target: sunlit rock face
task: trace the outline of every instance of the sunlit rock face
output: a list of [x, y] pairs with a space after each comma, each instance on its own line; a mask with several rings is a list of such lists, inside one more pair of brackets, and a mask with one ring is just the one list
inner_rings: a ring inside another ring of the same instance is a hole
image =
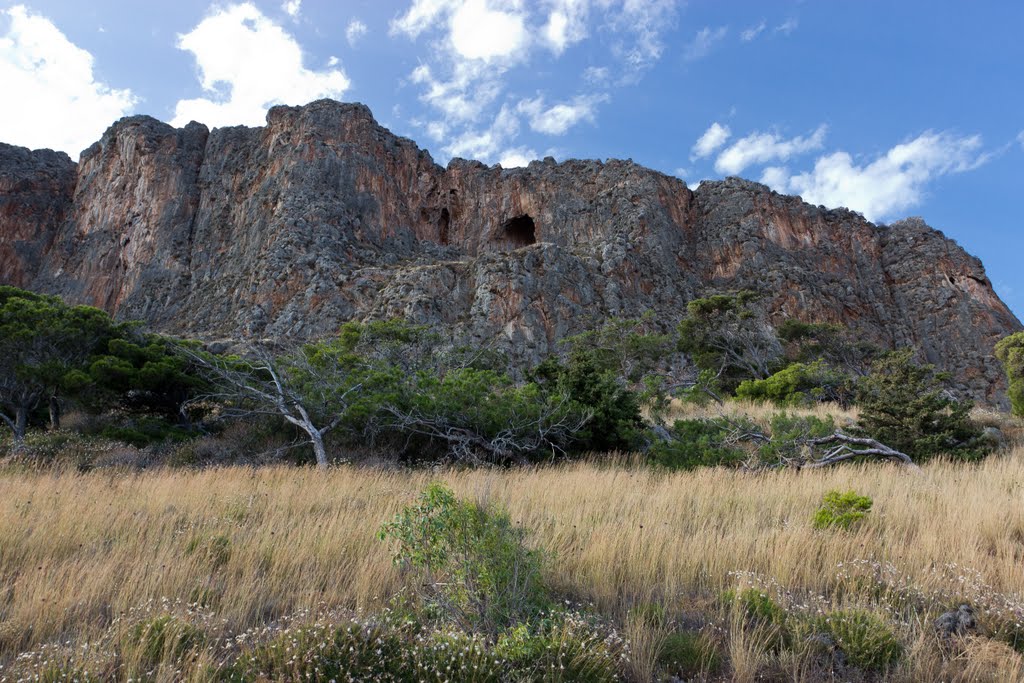
[[953, 373], [963, 391], [985, 401], [1002, 401], [1002, 373], [992, 354], [993, 343], [1021, 325], [993, 291], [980, 262], [917, 218], [878, 227], [852, 211], [818, 208], [741, 179], [702, 183], [695, 193], [679, 180], [626, 161], [538, 161], [514, 170], [457, 159], [442, 168], [413, 142], [378, 126], [367, 107], [324, 100], [301, 107], [274, 107], [264, 127], [208, 128], [195, 122], [179, 130], [146, 116], [119, 120], [74, 164], [64, 155], [0, 145], [0, 282], [61, 294], [69, 300], [103, 307], [122, 319], [141, 319], [154, 329], [208, 339], [281, 338], [307, 339], [330, 334], [348, 319], [403, 317], [532, 361], [554, 349], [557, 340], [613, 316], [634, 317], [649, 309], [667, 326], [680, 319], [688, 300], [708, 293], [747, 288], [762, 292], [770, 315], [841, 323], [886, 347], [914, 344], [925, 359]]

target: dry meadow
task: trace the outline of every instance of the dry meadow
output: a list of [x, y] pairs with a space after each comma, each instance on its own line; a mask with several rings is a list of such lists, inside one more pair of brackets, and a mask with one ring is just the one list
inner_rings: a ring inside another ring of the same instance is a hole
[[[0, 679], [11, 680], [45, 660], [73, 663], [104, 643], [109, 657], [124, 657], [111, 643], [132, 621], [167, 612], [198, 621], [211, 642], [226, 642], [248, 630], [284, 623], [289, 616], [378, 610], [401, 589], [403, 580], [375, 532], [432, 480], [445, 482], [459, 495], [500, 504], [530, 533], [530, 542], [548, 552], [547, 579], [564, 599], [583, 604], [619, 624], [630, 641], [629, 678], [651, 680], [662, 644], [674, 628], [698, 632], [720, 655], [717, 666], [694, 677], [730, 680], [812, 680], [822, 675], [797, 651], [778, 652], [755, 631], [738, 626], [719, 598], [726, 591], [756, 586], [789, 612], [810, 613], [855, 607], [878, 614], [893, 626], [906, 652], [887, 680], [1021, 680], [1024, 670], [1021, 656], [1002, 640], [980, 635], [951, 646], [936, 639], [930, 622], [941, 612], [966, 601], [978, 608], [983, 633], [1010, 633], [1021, 620], [1024, 580], [1024, 449], [973, 465], [933, 463], [914, 473], [886, 465], [859, 465], [820, 471], [753, 473], [715, 469], [669, 474], [622, 465], [579, 464], [526, 470], [393, 471], [341, 467], [325, 472], [297, 468], [162, 470], [139, 473], [6, 471], [0, 478], [0, 664]], [[814, 529], [810, 519], [824, 492], [852, 489], [872, 497], [875, 506], [861, 525], [851, 531]], [[656, 603], [668, 618], [654, 621], [634, 618], [640, 608]], [[175, 669], [156, 678], [199, 677], [199, 673]], [[218, 653], [213, 645], [206, 656], [215, 666]]]

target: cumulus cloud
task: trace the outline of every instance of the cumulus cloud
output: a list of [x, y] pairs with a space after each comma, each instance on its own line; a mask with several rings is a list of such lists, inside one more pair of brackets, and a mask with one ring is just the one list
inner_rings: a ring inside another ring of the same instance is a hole
[[794, 156], [822, 148], [827, 129], [826, 125], [820, 125], [810, 136], [802, 136], [786, 139], [777, 134], [755, 132], [736, 141], [721, 152], [715, 162], [716, 171], [729, 175], [737, 175], [749, 166], [779, 160], [784, 161]]
[[728, 126], [713, 121], [713, 123], [698, 140], [694, 145], [691, 151], [691, 159], [697, 159], [709, 156], [726, 142], [731, 135], [731, 131]]
[[196, 61], [201, 85], [208, 97], [180, 100], [176, 105], [173, 123], [180, 126], [193, 119], [214, 126], [263, 124], [267, 108], [277, 104], [301, 104], [323, 97], [340, 98], [351, 84], [342, 69], [311, 70], [304, 67], [301, 47], [295, 39], [280, 26], [265, 16], [251, 2], [216, 9], [187, 34], [179, 35], [178, 47], [193, 54]]
[[493, 161], [515, 136], [518, 132], [520, 124], [519, 119], [512, 108], [507, 105], [503, 105], [492, 123], [485, 129], [467, 131], [457, 136], [446, 146], [445, 151], [453, 157], [461, 157]]
[[537, 159], [538, 155], [534, 150], [523, 147], [519, 147], [503, 151], [498, 162], [502, 167], [506, 168], [525, 167], [533, 160]]
[[355, 47], [358, 42], [367, 34], [368, 28], [365, 23], [358, 19], [353, 19], [348, 24], [345, 31], [346, 39], [350, 47]]
[[[390, 35], [429, 41], [429, 52], [405, 80], [419, 89], [419, 99], [433, 111], [412, 121], [445, 149], [468, 155], [468, 150], [478, 150], [473, 155], [485, 160], [522, 161], [529, 149], [514, 139], [524, 127], [498, 145], [484, 143], [495, 138], [493, 122], [500, 119], [501, 109], [528, 122], [530, 131], [558, 136], [581, 122], [594, 121], [598, 105], [610, 98], [609, 89], [632, 81], [663, 54], [663, 34], [672, 26], [677, 10], [678, 0], [490, 0], [411, 0], [390, 25]], [[582, 76], [592, 91], [567, 100], [564, 95], [554, 97], [540, 89], [530, 94], [509, 92], [513, 75], [532, 68], [539, 54], [544, 60], [558, 59], [572, 47], [589, 40], [601, 43], [601, 48], [590, 51], [597, 63], [586, 63]]]
[[391, 27], [392, 33], [403, 33], [413, 38], [442, 20], [446, 22], [448, 40], [456, 55], [465, 59], [481, 59], [485, 60], [513, 58], [525, 48], [529, 40], [525, 22], [525, 13], [510, 4], [507, 9], [496, 7], [486, 0], [415, 0], [407, 12], [392, 22]]
[[567, 47], [584, 39], [588, 35], [587, 26], [589, 11], [589, 0], [554, 0], [548, 12], [546, 21], [541, 30], [541, 36], [551, 51], [558, 55], [562, 54]]
[[282, 10], [293, 19], [297, 19], [301, 11], [301, 6], [302, 0], [287, 0], [282, 3]]
[[748, 42], [752, 41], [766, 29], [767, 25], [765, 20], [762, 20], [759, 24], [750, 27], [742, 31], [740, 35], [742, 42]]
[[0, 134], [5, 142], [36, 148], [47, 147], [65, 151], [75, 158], [85, 148], [97, 140], [109, 124], [130, 112], [138, 100], [130, 89], [116, 89], [95, 79], [93, 55], [73, 44], [48, 18], [31, 13], [24, 6], [18, 5], [6, 10], [0, 10], [0, 17], [9, 22], [7, 31], [0, 38], [0, 81], [3, 85], [7, 104], [0, 108]]
[[561, 135], [567, 132], [573, 126], [582, 121], [594, 122], [597, 104], [607, 101], [608, 97], [604, 95], [587, 95], [575, 97], [570, 103], [560, 103], [546, 108], [543, 96], [521, 101], [518, 106], [518, 111], [528, 118], [531, 129], [537, 132], [552, 135]]
[[684, 55], [684, 59], [688, 61], [696, 61], [708, 55], [717, 43], [724, 39], [728, 32], [728, 27], [719, 27], [714, 29], [706, 27], [698, 31], [694, 39], [686, 48]]
[[844, 206], [862, 213], [870, 220], [886, 219], [921, 202], [928, 183], [939, 177], [973, 170], [987, 162], [993, 155], [982, 151], [981, 136], [958, 136], [948, 132], [933, 132], [929, 131], [907, 142], [898, 144], [869, 163], [857, 163], [848, 152], [838, 151], [818, 158], [812, 170], [791, 176], [785, 168], [767, 168], [762, 180], [778, 191], [800, 194], [807, 202], [831, 206]]

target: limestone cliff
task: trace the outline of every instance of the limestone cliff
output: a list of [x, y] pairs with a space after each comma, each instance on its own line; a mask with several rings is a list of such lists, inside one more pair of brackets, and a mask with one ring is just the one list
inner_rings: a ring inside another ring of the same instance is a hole
[[380, 127], [363, 105], [320, 101], [301, 107], [274, 107], [265, 127], [213, 129], [194, 123], [178, 130], [146, 116], [121, 119], [84, 153], [77, 167], [61, 154], [0, 146], [0, 282], [28, 286], [105, 308], [119, 317], [145, 320], [156, 329], [209, 339], [257, 336], [308, 338], [331, 333], [344, 319], [400, 316], [491, 343], [522, 358], [536, 359], [562, 337], [608, 316], [634, 316], [651, 309], [665, 322], [677, 321], [689, 299], [714, 291], [751, 287], [765, 293], [772, 316], [841, 322], [886, 346], [915, 344], [926, 359], [956, 374], [963, 389], [982, 399], [1001, 400], [1002, 374], [992, 356], [993, 343], [1021, 325], [994, 293], [979, 261], [918, 219], [877, 227], [851, 211], [819, 208], [740, 179], [703, 183], [695, 193], [679, 180], [626, 161], [539, 161], [515, 170], [456, 159], [443, 169], [413, 143]]

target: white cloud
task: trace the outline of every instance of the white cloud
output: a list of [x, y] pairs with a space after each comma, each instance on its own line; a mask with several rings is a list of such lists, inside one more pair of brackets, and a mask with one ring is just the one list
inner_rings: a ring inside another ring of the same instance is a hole
[[408, 11], [391, 22], [391, 34], [403, 33], [412, 38], [416, 38], [459, 4], [459, 0], [414, 0]]
[[821, 125], [811, 135], [804, 137], [800, 136], [787, 140], [774, 133], [762, 133], [756, 132], [738, 140], [721, 152], [715, 162], [716, 171], [729, 175], [737, 175], [749, 166], [777, 160], [786, 160], [793, 156], [822, 148], [827, 126]]
[[490, 8], [484, 0], [468, 0], [452, 14], [450, 26], [452, 43], [458, 54], [467, 59], [479, 59], [510, 58], [522, 51], [528, 40], [523, 14], [513, 11], [507, 12]]
[[501, 154], [498, 163], [505, 168], [525, 167], [533, 160], [537, 159], [538, 155], [534, 150], [523, 147], [519, 147], [505, 150]]
[[85, 148], [97, 140], [109, 125], [132, 110], [138, 99], [129, 89], [116, 89], [96, 80], [93, 70], [94, 59], [90, 53], [76, 46], [47, 18], [30, 13], [23, 5], [0, 11], [0, 17], [9, 21], [7, 32], [0, 36], [0, 77], [7, 104], [0, 108], [0, 135], [4, 142], [36, 148], [49, 147], [68, 152], [74, 159]]
[[848, 152], [838, 151], [818, 158], [811, 171], [789, 176], [785, 169], [766, 169], [763, 181], [779, 191], [800, 194], [807, 202], [831, 206], [844, 206], [862, 213], [870, 220], [886, 219], [921, 202], [928, 183], [938, 177], [972, 170], [986, 163], [993, 155], [981, 151], [982, 141], [979, 135], [962, 137], [946, 132], [927, 132], [914, 139], [895, 146], [870, 163], [858, 164]]
[[293, 19], [297, 19], [300, 13], [302, 0], [287, 0], [281, 4], [282, 10]]
[[180, 100], [175, 107], [174, 125], [182, 125], [194, 119], [212, 126], [243, 125], [262, 125], [267, 107], [279, 104], [302, 104], [321, 97], [340, 98], [351, 83], [341, 69], [311, 70], [304, 67], [301, 47], [293, 37], [264, 15], [251, 2], [216, 9], [187, 34], [179, 35], [178, 48], [192, 53], [197, 63], [201, 85], [210, 97]]
[[691, 159], [695, 159], [704, 158], [710, 155], [727, 141], [731, 134], [730, 127], [714, 122], [712, 124], [697, 141], [694, 145], [691, 151]]
[[[612, 12], [608, 20], [609, 27], [618, 35], [630, 38], [623, 38], [612, 47], [612, 53], [619, 58], [627, 72], [627, 80], [636, 78], [638, 73], [648, 68], [660, 58], [664, 49], [663, 37], [666, 31], [674, 26], [678, 5], [677, 0], [623, 0], [617, 12]], [[615, 4], [610, 0], [597, 0], [602, 6], [609, 7]]]
[[764, 168], [760, 181], [761, 183], [777, 190], [785, 192], [788, 187], [789, 177], [789, 170], [785, 167], [772, 166]]
[[686, 48], [684, 55], [684, 59], [688, 61], [695, 61], [708, 55], [711, 51], [716, 43], [720, 42], [727, 34], [729, 27], [719, 27], [714, 29], [706, 27], [698, 31], [694, 39]]
[[352, 19], [347, 26], [345, 31], [346, 39], [350, 47], [355, 47], [358, 42], [367, 34], [368, 28], [365, 23], [358, 19]]
[[740, 37], [743, 42], [748, 42], [752, 41], [766, 29], [767, 25], [765, 20], [762, 20], [759, 24], [750, 27], [742, 31]]
[[[499, 145], [482, 144], [494, 136], [489, 135], [502, 107], [508, 106], [517, 119], [525, 114], [533, 131], [558, 135], [581, 121], [594, 121], [598, 104], [609, 99], [609, 95], [592, 93], [632, 81], [663, 54], [663, 37], [674, 21], [679, 0], [409, 0], [405, 10], [390, 23], [390, 34], [430, 42], [422, 62], [412, 70], [406, 82], [419, 88], [419, 98], [432, 112], [415, 118], [414, 125], [444, 147], [466, 155], [471, 148], [481, 150], [480, 156], [494, 161], [504, 149], [512, 159], [515, 151], [523, 151], [511, 135]], [[535, 71], [545, 74], [552, 58], [558, 59], [574, 45], [590, 40], [601, 45], [588, 52], [582, 76], [593, 92], [568, 100], [564, 94], [552, 96], [541, 90], [525, 96], [526, 108], [520, 111], [515, 103], [524, 101], [524, 93], [507, 92], [513, 74], [524, 77], [516, 80], [529, 83]], [[538, 55], [546, 61], [537, 65]]]
[[545, 43], [556, 55], [560, 55], [569, 46], [579, 42], [588, 36], [587, 25], [590, 0], [553, 0], [545, 23], [540, 32]]
[[775, 27], [774, 32], [776, 33], [780, 33], [787, 36], [789, 35], [798, 28], [799, 23], [797, 18], [790, 18], [781, 24]]
[[561, 135], [565, 133], [573, 126], [582, 121], [594, 122], [596, 106], [608, 100], [607, 95], [588, 95], [575, 97], [570, 103], [561, 103], [546, 108], [542, 96], [521, 101], [518, 106], [518, 111], [526, 115], [532, 130], [549, 135]]
[[520, 124], [518, 117], [509, 106], [503, 105], [492, 123], [488, 128], [478, 131], [467, 131], [453, 139], [451, 143], [445, 147], [445, 151], [453, 157], [461, 157], [481, 160], [490, 162], [495, 160], [499, 154], [518, 133]]

